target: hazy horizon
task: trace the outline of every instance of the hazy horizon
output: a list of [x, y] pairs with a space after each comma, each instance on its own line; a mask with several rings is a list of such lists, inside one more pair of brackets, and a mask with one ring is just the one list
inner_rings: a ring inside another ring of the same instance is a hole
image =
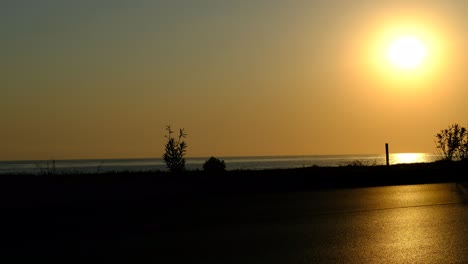
[[[183, 127], [187, 133], [187, 157], [211, 157], [385, 154], [385, 143], [389, 143], [390, 153], [436, 153], [435, 134], [453, 123], [468, 124], [468, 111], [464, 111], [468, 90], [468, 75], [464, 73], [468, 62], [468, 18], [463, 11], [468, 10], [468, 1], [456, 1], [282, 1], [144, 0], [124, 1], [21, 0], [0, 2], [0, 56], [0, 121], [0, 160], [103, 159], [160, 157], [164, 150], [166, 126], [171, 125], [176, 131]], [[410, 70], [396, 67], [387, 61], [389, 45], [401, 36], [414, 36], [424, 44], [425, 58], [418, 67]]]
[[[328, 154], [322, 155], [324, 154], [292, 155], [269, 155], [247, 156], [215, 156], [218, 158], [258, 158], [279, 157], [303, 157], [314, 156], [318, 157], [322, 156], [326, 157], [339, 156], [366, 156], [381, 155], [385, 156], [385, 153], [368, 153], [366, 154]], [[130, 159], [139, 159], [143, 160], [148, 159], [163, 159], [161, 155], [161, 157], [144, 157], [122, 158], [107, 158], [103, 157], [90, 159], [93, 160], [116, 160], [123, 159], [121, 160]], [[62, 159], [57, 159], [52, 158], [48, 159], [42, 159], [43, 161], [62, 160], [86, 160], [87, 158]], [[209, 158], [213, 155], [209, 156], [185, 156], [185, 158], [192, 159], [204, 159]], [[420, 154], [437, 155], [436, 153], [407, 153], [410, 154]], [[18, 159], [16, 160], [0, 160], [1, 161], [29, 161], [27, 160]], [[404, 154], [402, 153], [389, 153], [392, 154]]]
[[[167, 165], [163, 158], [146, 158], [134, 159], [84, 159], [62, 160], [26, 160], [0, 161], [0, 174], [17, 173], [39, 173], [56, 168], [60, 173], [75, 172], [84, 172], [109, 171], [113, 172], [122, 171], [137, 171], [150, 170], [155, 171], [160, 170], [167, 171]], [[368, 166], [386, 165], [386, 155], [381, 154], [339, 155], [319, 155], [297, 156], [267, 156], [245, 157], [217, 157], [224, 161], [228, 170], [271, 169], [282, 169], [299, 168], [319, 166], [322, 167], [335, 167], [362, 164]], [[390, 153], [389, 162], [392, 165], [401, 164], [428, 163], [440, 160], [442, 156], [426, 153]], [[199, 170], [203, 169], [203, 165], [209, 157], [187, 157], [185, 164], [187, 170]]]
[[[215, 156], [216, 158], [225, 159], [264, 158], [285, 158], [292, 157], [290, 158], [307, 157], [322, 157], [326, 158], [337, 157], [352, 157], [354, 156], [359, 157], [380, 156], [385, 157], [385, 148], [384, 151], [380, 153], [362, 153], [358, 154], [354, 153], [336, 154], [315, 154], [293, 155], [265, 155], [243, 156]], [[128, 160], [159, 160], [163, 161], [162, 156], [157, 156], [153, 157], [123, 157], [117, 158], [107, 157], [85, 158], [76, 157], [74, 158], [65, 158], [57, 159], [53, 157], [45, 159], [10, 159], [0, 160], [0, 162], [12, 162], [35, 161], [42, 161], [46, 162], [57, 161], [80, 161], [91, 160], [95, 161]], [[389, 152], [389, 156], [396, 155], [414, 155], [437, 156], [444, 157], [443, 153], [438, 153], [435, 151], [433, 152]], [[206, 159], [211, 157], [214, 155], [204, 156], [192, 156], [188, 155], [184, 157], [187, 159]]]

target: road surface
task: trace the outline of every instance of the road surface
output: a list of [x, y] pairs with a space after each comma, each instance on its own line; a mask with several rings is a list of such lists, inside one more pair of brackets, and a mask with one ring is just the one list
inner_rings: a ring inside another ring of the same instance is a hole
[[[261, 195], [209, 204], [206, 208], [200, 205], [196, 221], [198, 225], [162, 231], [155, 248], [156, 258], [167, 262], [216, 263], [468, 263], [468, 208], [465, 203], [464, 187], [453, 184], [428, 184], [354, 189], [282, 194]], [[224, 205], [224, 209], [214, 209]]]
[[[41, 258], [64, 257], [69, 259], [94, 260], [100, 258], [104, 260], [122, 260], [135, 263], [468, 263], [468, 193], [463, 186], [455, 184], [428, 184], [317, 191], [293, 193], [252, 194], [237, 196], [214, 196], [176, 201], [167, 208], [107, 209], [92, 211], [83, 208], [65, 209], [58, 212], [42, 212], [46, 217], [28, 220], [40, 222], [18, 233], [23, 238], [17, 238], [5, 247], [9, 256]], [[24, 222], [15, 226], [26, 226]]]

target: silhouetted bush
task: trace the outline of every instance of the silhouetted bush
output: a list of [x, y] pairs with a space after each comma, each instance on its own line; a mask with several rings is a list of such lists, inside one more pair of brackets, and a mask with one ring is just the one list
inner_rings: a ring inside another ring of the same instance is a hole
[[165, 136], [168, 140], [165, 146], [165, 152], [163, 155], [163, 159], [165, 162], [168, 169], [172, 172], [180, 172], [185, 170], [185, 160], [184, 156], [186, 152], [187, 144], [182, 139], [186, 137], [186, 134], [183, 129], [179, 129], [179, 136], [176, 142], [175, 138], [171, 136], [174, 133], [170, 126], [167, 126], [166, 129], [168, 131], [168, 135]]
[[51, 176], [56, 175], [56, 161], [54, 160], [49, 160], [45, 162], [45, 167], [38, 163], [37, 162], [36, 166], [39, 170], [42, 175], [46, 175]]
[[468, 132], [467, 128], [463, 127], [456, 123], [455, 123], [447, 128], [440, 131], [440, 133], [436, 134], [436, 147], [441, 151], [443, 155], [445, 160], [460, 160], [468, 158]]
[[210, 157], [204, 164], [203, 167], [204, 171], [209, 172], [222, 172], [226, 171], [226, 166], [224, 160], [221, 160], [214, 157]]
[[370, 161], [366, 160], [355, 160], [340, 166], [356, 167], [373, 166], [378, 166], [378, 164], [377, 160]]
[[367, 166], [369, 165], [364, 162], [365, 161], [359, 160], [355, 160], [353, 161], [352, 161], [346, 164], [345, 166], [352, 167], [358, 167]]

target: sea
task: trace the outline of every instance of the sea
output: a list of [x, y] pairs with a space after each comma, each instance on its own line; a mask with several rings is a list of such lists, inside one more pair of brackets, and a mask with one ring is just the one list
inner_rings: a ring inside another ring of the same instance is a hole
[[[72, 160], [31, 160], [9, 161], [0, 161], [0, 174], [17, 174], [26, 173], [30, 174], [55, 173], [93, 173], [116, 172], [130, 171], [134, 172], [143, 171], [167, 171], [164, 161], [160, 158], [145, 158], [143, 159], [94, 159]], [[244, 157], [216, 157], [226, 163], [226, 170], [254, 170], [277, 169], [302, 168], [314, 166], [329, 167], [335, 167], [353, 165], [367, 165], [369, 166], [386, 164], [386, 154], [372, 154], [366, 155], [361, 154], [357, 155], [317, 155], [295, 156], [266, 156]], [[428, 153], [394, 153], [389, 155], [389, 164], [422, 163], [437, 161], [441, 159], [440, 155]], [[210, 157], [190, 157], [186, 159], [186, 170], [202, 170], [204, 162]]]

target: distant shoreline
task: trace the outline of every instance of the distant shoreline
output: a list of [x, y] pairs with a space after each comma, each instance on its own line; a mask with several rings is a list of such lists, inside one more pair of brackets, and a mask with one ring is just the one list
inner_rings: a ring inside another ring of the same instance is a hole
[[[57, 171], [70, 173], [87, 172], [85, 173], [104, 172], [147, 171], [152, 171], [156, 170], [167, 171], [164, 161], [160, 158], [146, 158], [144, 159], [110, 159], [102, 160], [96, 159], [74, 160], [54, 160], [20, 161], [0, 161], [0, 174], [11, 173], [41, 173], [53, 169]], [[226, 165], [226, 170], [252, 169], [256, 170], [275, 169], [303, 168], [314, 166], [332, 166], [336, 167], [359, 163], [363, 165], [384, 165], [386, 162], [385, 155], [381, 154], [354, 154], [352, 155], [314, 155], [292, 156], [269, 156], [247, 157], [219, 157], [219, 159], [224, 160]], [[427, 153], [394, 153], [389, 156], [391, 164], [401, 163], [424, 162], [431, 162], [442, 158], [438, 155]], [[208, 158], [202, 157], [200, 158], [186, 158], [186, 165], [187, 170], [201, 170], [203, 164]]]

